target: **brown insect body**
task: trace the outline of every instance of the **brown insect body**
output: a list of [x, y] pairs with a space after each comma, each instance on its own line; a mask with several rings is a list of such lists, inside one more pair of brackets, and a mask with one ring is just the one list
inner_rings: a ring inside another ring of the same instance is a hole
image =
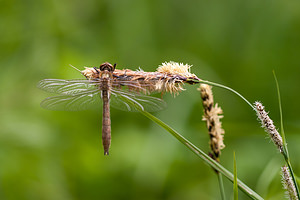
[[102, 142], [104, 150], [104, 155], [109, 155], [109, 150], [111, 142], [111, 129], [110, 108], [110, 90], [111, 86], [112, 72], [114, 71], [115, 67], [108, 63], [102, 63], [99, 68], [100, 70], [99, 77], [102, 83], [100, 88], [101, 92], [101, 97], [103, 101], [102, 125]]

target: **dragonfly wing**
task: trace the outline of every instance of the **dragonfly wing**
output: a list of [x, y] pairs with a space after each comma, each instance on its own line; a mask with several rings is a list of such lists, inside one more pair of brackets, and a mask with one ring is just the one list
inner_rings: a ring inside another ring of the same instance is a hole
[[[98, 79], [92, 80], [79, 79], [77, 80], [49, 79], [44, 79], [38, 83], [37, 87], [47, 92], [59, 94], [58, 96], [49, 97], [41, 102], [41, 106], [46, 109], [53, 110], [62, 110], [73, 111], [86, 110], [95, 108], [97, 104], [101, 103], [101, 99], [100, 97], [102, 81]], [[140, 92], [148, 94], [152, 92], [149, 85], [139, 83], [136, 81], [113, 79], [110, 92], [111, 94], [111, 106], [121, 110], [130, 111], [138, 111], [137, 106], [142, 110], [153, 112], [161, 110], [166, 107], [166, 103], [161, 99], [141, 94]]]
[[139, 109], [150, 112], [155, 112], [164, 109], [166, 106], [166, 104], [162, 99], [150, 96], [149, 96], [134, 92], [128, 92], [128, 91], [112, 89], [111, 92], [110, 100], [110, 104], [111, 106], [120, 110], [135, 112], [139, 111]]
[[101, 103], [100, 90], [96, 89], [92, 90], [78, 93], [73, 95], [64, 94], [56, 96], [45, 98], [41, 103], [41, 107], [42, 107], [49, 110], [57, 110], [74, 111], [87, 110], [95, 108], [97, 104], [100, 108]]
[[86, 91], [87, 90], [95, 89], [95, 85], [99, 85], [99, 81], [92, 81], [83, 79], [73, 80], [53, 79], [43, 79], [45, 80], [41, 80], [37, 85], [37, 87], [45, 91], [52, 93], [60, 94], [64, 94], [71, 95]]

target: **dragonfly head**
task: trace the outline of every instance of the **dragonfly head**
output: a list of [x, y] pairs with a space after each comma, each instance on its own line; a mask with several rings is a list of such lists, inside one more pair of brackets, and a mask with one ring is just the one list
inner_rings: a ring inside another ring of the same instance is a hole
[[106, 71], [113, 72], [115, 70], [116, 64], [112, 65], [110, 63], [106, 62], [102, 64], [101, 64], [99, 68], [101, 72], [102, 71]]

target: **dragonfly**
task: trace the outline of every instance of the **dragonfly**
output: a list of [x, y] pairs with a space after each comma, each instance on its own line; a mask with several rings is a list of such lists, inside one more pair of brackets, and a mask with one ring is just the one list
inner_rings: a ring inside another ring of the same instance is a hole
[[111, 129], [110, 106], [122, 110], [135, 112], [140, 110], [144, 111], [155, 112], [163, 109], [167, 106], [164, 100], [148, 95], [159, 91], [154, 83], [157, 83], [158, 79], [157, 78], [152, 80], [130, 75], [134, 71], [128, 70], [116, 70], [116, 64], [113, 65], [107, 62], [105, 62], [98, 67], [100, 68], [87, 68], [83, 71], [78, 70], [84, 75], [86, 79], [75, 79], [71, 80], [57, 79], [47, 79], [41, 80], [37, 87], [47, 92], [57, 94], [56, 96], [52, 96], [45, 99], [41, 102], [41, 107], [50, 110], [78, 111], [83, 110], [94, 109], [100, 106], [102, 101], [102, 142], [104, 151], [104, 155], [109, 155], [109, 151], [111, 143]]

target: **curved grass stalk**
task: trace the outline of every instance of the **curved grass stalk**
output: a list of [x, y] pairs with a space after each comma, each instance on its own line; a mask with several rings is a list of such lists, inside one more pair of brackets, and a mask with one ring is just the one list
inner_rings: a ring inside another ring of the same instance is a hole
[[[169, 126], [151, 114], [143, 110], [137, 105], [130, 101], [128, 101], [124, 98], [123, 100], [130, 104], [131, 104], [136, 107], [137, 110], [142, 114], [166, 130], [171, 134], [179, 141], [199, 157], [207, 164], [217, 171], [222, 174], [231, 181], [234, 182], [234, 175], [225, 168], [220, 164], [214, 160], [181, 135]], [[248, 196], [253, 199], [259, 200], [263, 200], [264, 199], [260, 196], [245, 184], [237, 178], [237, 184], [240, 189]], [[254, 109], [253, 105], [245, 98], [240, 94], [234, 90], [226, 86], [208, 81], [201, 80], [197, 81], [197, 83], [202, 83], [219, 87], [224, 88], [231, 91], [236, 94], [249, 104], [249, 106]]]
[[233, 89], [224, 85], [220, 84], [205, 80], [193, 80], [194, 83], [202, 83], [207, 84], [209, 85], [218, 87], [226, 89], [234, 93], [244, 100], [251, 108], [255, 110], [254, 106], [244, 97], [239, 93]]
[[[137, 110], [138, 108], [141, 114], [142, 114], [166, 130], [171, 134], [179, 141], [183, 144], [190, 150], [203, 160], [203, 161], [214, 169], [218, 171], [226, 177], [231, 181], [233, 182], [234, 178], [234, 175], [221, 165], [217, 162], [211, 158], [201, 150], [169, 126], [163, 122], [159, 119], [147, 112], [142, 110], [137, 106], [136, 105]], [[239, 188], [248, 196], [253, 199], [262, 200], [264, 199], [256, 193], [245, 184], [237, 178], [237, 183]]]

